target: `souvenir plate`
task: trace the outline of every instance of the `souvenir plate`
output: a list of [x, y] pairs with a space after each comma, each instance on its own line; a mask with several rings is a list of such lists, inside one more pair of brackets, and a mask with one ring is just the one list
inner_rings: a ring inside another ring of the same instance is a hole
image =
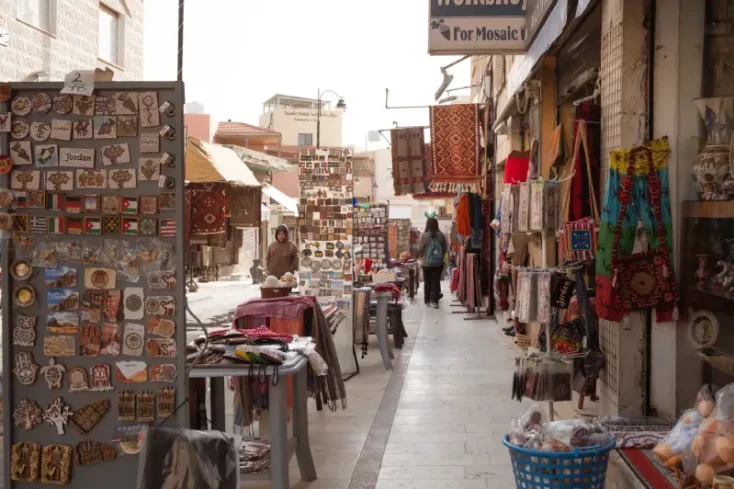
[[33, 269], [31, 263], [27, 260], [20, 259], [15, 261], [11, 264], [10, 271], [11, 275], [15, 280], [24, 281], [28, 279], [32, 274]]
[[11, 103], [11, 107], [12, 113], [16, 115], [23, 116], [27, 115], [31, 112], [32, 108], [32, 104], [30, 98], [26, 96], [19, 96], [14, 99]]
[[30, 126], [28, 122], [24, 119], [20, 118], [13, 118], [11, 124], [11, 128], [10, 132], [13, 139], [24, 139], [29, 135], [30, 131]]
[[73, 100], [71, 95], [63, 94], [58, 94], [53, 99], [53, 108], [56, 113], [62, 115], [68, 114], [72, 111], [73, 107]]
[[37, 113], [44, 114], [48, 113], [51, 109], [53, 104], [51, 98], [48, 94], [44, 93], [38, 93], [33, 97], [32, 102], [32, 107], [33, 111]]

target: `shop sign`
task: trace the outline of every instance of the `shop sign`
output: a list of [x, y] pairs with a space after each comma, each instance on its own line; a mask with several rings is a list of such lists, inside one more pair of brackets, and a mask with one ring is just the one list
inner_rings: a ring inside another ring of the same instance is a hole
[[538, 33], [540, 28], [545, 21], [549, 13], [555, 4], [557, 0], [536, 0], [528, 2], [526, 14], [527, 38], [527, 45], [530, 46]]
[[434, 55], [509, 54], [521, 54], [525, 52], [527, 43], [526, 28], [526, 0], [430, 0], [429, 17], [429, 54]]

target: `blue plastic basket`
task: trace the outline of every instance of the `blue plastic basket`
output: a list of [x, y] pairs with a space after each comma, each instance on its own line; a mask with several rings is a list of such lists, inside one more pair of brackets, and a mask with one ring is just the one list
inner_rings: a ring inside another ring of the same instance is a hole
[[553, 452], [544, 452], [516, 447], [509, 443], [508, 435], [504, 436], [503, 443], [509, 450], [517, 489], [604, 489], [609, 455], [615, 444], [613, 437], [606, 446], [589, 448], [577, 448], [572, 452], [559, 453]]

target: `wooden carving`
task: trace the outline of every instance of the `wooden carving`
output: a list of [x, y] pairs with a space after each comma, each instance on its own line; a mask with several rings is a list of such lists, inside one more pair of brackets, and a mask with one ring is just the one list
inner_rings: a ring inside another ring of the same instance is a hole
[[83, 435], [88, 434], [92, 429], [102, 418], [110, 408], [110, 402], [107, 398], [88, 405], [76, 411], [72, 418], [72, 426]]
[[39, 477], [41, 453], [41, 446], [38, 442], [29, 441], [16, 443], [12, 446], [11, 461], [11, 480], [16, 481], [37, 481]]
[[119, 393], [118, 397], [119, 413], [119, 421], [135, 421], [136, 415], [135, 406], [136, 408], [136, 393], [126, 390]]
[[155, 393], [151, 391], [145, 391], [137, 394], [137, 422], [153, 422], [155, 419]]
[[117, 456], [116, 450], [111, 446], [94, 441], [86, 440], [77, 444], [74, 450], [74, 460], [76, 464], [81, 466], [95, 464], [115, 460]]
[[66, 485], [71, 481], [71, 463], [72, 447], [68, 445], [58, 444], [43, 446], [42, 452], [41, 473], [41, 482], [48, 484]]
[[158, 419], [164, 419], [173, 415], [175, 408], [175, 395], [176, 391], [175, 387], [167, 386], [158, 389], [157, 401], [158, 413]]

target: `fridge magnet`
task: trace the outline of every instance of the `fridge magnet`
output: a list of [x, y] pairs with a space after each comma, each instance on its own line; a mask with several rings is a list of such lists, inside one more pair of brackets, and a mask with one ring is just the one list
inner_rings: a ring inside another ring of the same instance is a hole
[[45, 484], [65, 485], [69, 483], [71, 479], [71, 466], [72, 462], [71, 458], [72, 446], [60, 444], [44, 445], [42, 449], [41, 474], [41, 482]]
[[93, 139], [93, 134], [92, 119], [83, 119], [79, 120], [73, 121], [73, 136], [75, 140]]
[[157, 220], [150, 218], [141, 218], [139, 222], [140, 234], [144, 236], [157, 236]]
[[117, 452], [115, 448], [109, 445], [89, 440], [85, 440], [78, 443], [74, 449], [74, 458], [75, 464], [80, 466], [91, 465], [115, 460], [117, 456]]
[[66, 405], [61, 397], [57, 397], [43, 412], [43, 419], [48, 425], [57, 428], [57, 435], [63, 435], [65, 432], [65, 426], [69, 421], [72, 414], [70, 406]]
[[72, 196], [66, 195], [66, 204], [65, 211], [69, 214], [80, 214], [82, 211], [82, 196]]
[[42, 412], [40, 407], [34, 400], [26, 399], [22, 399], [12, 413], [15, 426], [25, 429], [27, 431], [31, 431], [37, 426], [42, 423]]
[[140, 153], [158, 153], [160, 150], [160, 138], [158, 132], [142, 132], [140, 135]]
[[11, 99], [12, 91], [12, 85], [8, 82], [2, 82], [0, 85], [0, 103], [7, 103]]
[[139, 164], [138, 179], [147, 181], [158, 180], [160, 176], [160, 164], [158, 158], [139, 158]]
[[[47, 331], [51, 333], [71, 335], [79, 333], [79, 318], [78, 314], [71, 312], [56, 312], [47, 314]], [[75, 342], [73, 345], [75, 352]], [[66, 357], [71, 355], [62, 355]], [[54, 355], [46, 355], [49, 356], [56, 356]]]
[[58, 149], [58, 145], [36, 145], [35, 150], [35, 163], [37, 168], [50, 168], [59, 166]]
[[101, 331], [99, 326], [93, 325], [86, 325], [81, 327], [79, 340], [80, 344], [80, 354], [84, 357], [99, 357], [101, 346]]
[[27, 206], [27, 191], [10, 191], [13, 197], [12, 206], [17, 209], [24, 208]]
[[102, 116], [111, 116], [116, 115], [116, 102], [114, 97], [100, 96], [96, 96], [95, 103], [95, 115]]
[[33, 163], [31, 155], [31, 141], [15, 141], [10, 144], [10, 155], [14, 166], [30, 165]]
[[155, 317], [148, 320], [147, 327], [147, 334], [153, 335], [165, 338], [171, 338], [175, 333], [175, 322], [171, 320], [162, 318]]
[[169, 358], [167, 359], [175, 358], [177, 355], [176, 341], [169, 338], [151, 338], [146, 341], [146, 351], [151, 358]]
[[9, 113], [0, 113], [0, 132], [5, 133], [9, 133], [11, 129], [11, 114]]
[[118, 195], [106, 195], [102, 197], [102, 213], [110, 215], [116, 215], [121, 213], [121, 205], [122, 197]]
[[95, 392], [108, 391], [113, 389], [111, 382], [111, 367], [107, 364], [96, 364], [90, 368], [91, 386], [90, 390]]
[[148, 273], [147, 280], [149, 287], [154, 290], [175, 290], [177, 282], [176, 279], [176, 274], [175, 270], [165, 270], [163, 271], [152, 271]]
[[129, 215], [138, 215], [138, 197], [124, 197], [124, 195], [121, 199], [121, 213]]
[[12, 113], [16, 115], [23, 116], [27, 115], [31, 112], [32, 104], [30, 98], [26, 96], [20, 96], [13, 99], [11, 105], [11, 109]]
[[118, 322], [120, 313], [120, 308], [122, 300], [122, 294], [120, 290], [108, 290], [105, 294], [103, 313], [105, 321], [111, 322], [113, 323]]
[[44, 114], [48, 113], [52, 108], [52, 99], [48, 94], [44, 93], [38, 93], [33, 97], [32, 102], [32, 108], [35, 113]]
[[0, 231], [8, 231], [12, 230], [13, 226], [13, 216], [10, 214], [4, 213], [0, 213]]
[[175, 165], [175, 157], [172, 155], [168, 153], [163, 153], [159, 160], [160, 164], [164, 166], [170, 167], [174, 167]]
[[133, 323], [129, 323], [125, 325], [122, 341], [122, 354], [130, 356], [139, 357], [142, 355], [145, 344], [144, 340], [145, 336], [145, 329], [143, 325]]
[[13, 278], [18, 281], [24, 281], [30, 278], [32, 274], [33, 269], [31, 263], [27, 260], [21, 259], [13, 261], [10, 267], [10, 273]]
[[93, 169], [82, 169], [80, 170], [76, 170], [77, 190], [96, 189], [107, 189], [107, 170], [99, 169], [101, 170]]
[[28, 351], [21, 351], [15, 355], [13, 371], [19, 383], [24, 386], [31, 386], [36, 382], [38, 374], [39, 365], [34, 362], [32, 352]]
[[174, 316], [176, 311], [175, 302], [175, 298], [172, 296], [154, 296], [145, 298], [145, 307], [146, 313], [150, 316], [167, 317]]
[[119, 170], [109, 170], [109, 187], [113, 189], [134, 189], [137, 185], [136, 172], [132, 169], [123, 169]]
[[106, 235], [109, 234], [116, 234], [120, 233], [121, 227], [121, 218], [118, 216], [103, 216], [102, 219], [102, 233]]
[[118, 417], [119, 421], [130, 422], [135, 421], [136, 415], [136, 393], [128, 390], [124, 390], [118, 393]]
[[167, 238], [175, 237], [176, 233], [176, 223], [175, 219], [161, 219], [159, 225], [159, 236], [164, 237], [169, 237]]
[[95, 213], [100, 211], [100, 196], [96, 194], [91, 194], [83, 196], [83, 201], [82, 211], [85, 213]]
[[104, 323], [101, 329], [101, 347], [100, 354], [105, 356], [118, 357], [121, 351], [121, 338], [119, 325], [111, 323]]
[[95, 153], [94, 149], [70, 148], [62, 148], [60, 150], [60, 157], [59, 166], [65, 167], [86, 168], [94, 168], [95, 162]]
[[144, 310], [143, 306], [144, 302], [144, 289], [141, 287], [129, 287], [124, 290], [124, 316], [126, 320], [141, 320], [144, 316]]
[[166, 139], [171, 140], [175, 139], [175, 129], [169, 125], [165, 125], [159, 132], [160, 136]]
[[106, 414], [110, 408], [110, 399], [103, 399], [87, 405], [77, 410], [72, 417], [72, 425], [81, 435], [87, 435]]
[[159, 418], [167, 418], [173, 415], [175, 408], [176, 388], [171, 386], [158, 388], [157, 401], [157, 414]]
[[49, 357], [71, 357], [76, 356], [76, 338], [68, 335], [64, 335], [62, 336], [46, 336], [43, 340], [43, 354]]
[[158, 196], [140, 196], [140, 213], [148, 215], [156, 215], [158, 212]]
[[15, 289], [13, 296], [14, 303], [17, 307], [22, 308], [26, 308], [31, 306], [35, 303], [36, 295], [35, 290], [29, 285], [24, 285]]
[[43, 142], [48, 140], [51, 134], [51, 126], [45, 123], [36, 121], [31, 124], [30, 131], [30, 135], [33, 140], [39, 142]]
[[47, 287], [54, 288], [73, 288], [77, 286], [78, 278], [77, 269], [75, 268], [64, 266], [59, 267], [45, 268], [44, 271], [44, 283]]
[[124, 217], [122, 219], [122, 233], [125, 235], [139, 235], [139, 223], [138, 218]]
[[[143, 383], [147, 382], [147, 375], [148, 371], [146, 362], [142, 361], [120, 361], [115, 363], [115, 381], [118, 383]], [[124, 339], [123, 341], [123, 347], [124, 345]]]
[[74, 235], [79, 235], [83, 234], [84, 230], [84, 218], [80, 217], [66, 217], [66, 230], [67, 234]]
[[85, 368], [81, 366], [74, 366], [69, 369], [67, 382], [69, 386], [69, 392], [73, 393], [78, 392], [89, 391], [88, 379], [88, 375]]
[[[160, 116], [158, 110], [158, 100], [156, 92], [141, 92], [139, 95], [139, 103], [140, 127], [146, 128], [147, 127], [156, 127], [160, 125]], [[16, 114], [20, 116], [25, 114]]]
[[0, 175], [5, 175], [9, 174], [12, 169], [12, 161], [10, 157], [6, 155], [0, 155]]
[[[74, 178], [73, 171], [47, 171], [45, 174], [45, 182], [47, 191], [52, 191], [57, 192], [62, 191], [64, 192], [73, 190], [74, 186]], [[63, 210], [64, 206], [58, 206], [53, 210]], [[57, 199], [63, 201], [63, 195]]]
[[138, 131], [138, 115], [132, 116], [117, 116], [117, 137], [137, 137]]
[[117, 123], [115, 117], [103, 116], [94, 116], [93, 121], [94, 139], [117, 139]]
[[99, 323], [102, 319], [102, 312], [104, 305], [104, 292], [99, 290], [85, 290], [83, 297], [82, 305], [81, 320], [88, 323]]
[[0, 208], [4, 209], [8, 209], [12, 207], [15, 200], [15, 196], [14, 192], [10, 191], [11, 190], [0, 189]]
[[105, 289], [107, 290], [114, 289], [116, 285], [116, 273], [114, 269], [108, 268], [89, 268], [84, 270], [84, 285], [86, 289]]
[[49, 311], [53, 312], [56, 311], [61, 312], [78, 311], [80, 307], [80, 303], [79, 292], [74, 289], [52, 289], [47, 291], [47, 304]]
[[71, 141], [72, 133], [72, 120], [57, 119], [53, 119], [51, 125], [51, 129], [50, 136], [52, 139], [64, 141]]
[[45, 191], [39, 191], [28, 191], [27, 196], [26, 203], [26, 207], [31, 208], [42, 209], [46, 209], [45, 195], [46, 197]]
[[73, 98], [74, 105], [73, 108], [73, 115], [89, 116], [93, 116], [95, 112], [95, 96], [90, 96], [74, 95]]
[[174, 364], [158, 364], [150, 366], [150, 381], [156, 383], [172, 383], [176, 381], [177, 375], [177, 366]]
[[29, 441], [24, 441], [13, 444], [11, 451], [11, 480], [18, 482], [33, 482], [39, 480], [41, 453], [41, 447], [40, 443]]
[[30, 220], [29, 215], [25, 214], [12, 214], [12, 230], [17, 233], [26, 233], [30, 231]]
[[12, 138], [17, 139], [23, 139], [29, 135], [30, 131], [30, 126], [28, 122], [24, 119], [20, 118], [13, 118], [11, 124], [11, 128], [10, 133]]
[[11, 189], [18, 190], [40, 190], [41, 172], [36, 170], [12, 170], [10, 174], [11, 184]]
[[62, 211], [65, 207], [65, 194], [55, 193], [51, 193], [48, 197], [46, 204], [46, 209], [52, 211]]
[[84, 234], [91, 235], [102, 235], [102, 225], [101, 218], [97, 217], [84, 217]]
[[100, 150], [102, 164], [106, 166], [122, 164], [126, 164], [131, 162], [129, 145], [125, 142], [120, 144], [114, 144], [101, 147]]
[[41, 367], [40, 374], [43, 375], [49, 389], [54, 390], [61, 389], [63, 385], [63, 380], [66, 369], [64, 365], [56, 362], [55, 358], [49, 358], [49, 364]]
[[135, 92], [119, 92], [115, 94], [116, 106], [116, 111], [117, 115], [138, 115], [138, 94]]
[[172, 103], [168, 101], [164, 101], [160, 106], [158, 110], [163, 115], [167, 117], [173, 117], [175, 114], [175, 107]]
[[61, 216], [52, 216], [47, 218], [47, 234], [66, 234], [66, 224], [65, 217]]
[[171, 192], [168, 192], [159, 194], [159, 211], [175, 211], [175, 193]]
[[35, 346], [36, 334], [37, 317], [20, 314], [16, 318], [15, 326], [13, 332], [13, 346], [31, 347]]
[[53, 99], [53, 109], [57, 114], [62, 115], [66, 115], [72, 112], [73, 108], [73, 100], [71, 95], [63, 94], [57, 94]]
[[136, 393], [136, 402], [137, 406], [136, 413], [136, 421], [141, 422], [151, 422], [155, 421], [155, 393], [152, 391], [145, 391]]

